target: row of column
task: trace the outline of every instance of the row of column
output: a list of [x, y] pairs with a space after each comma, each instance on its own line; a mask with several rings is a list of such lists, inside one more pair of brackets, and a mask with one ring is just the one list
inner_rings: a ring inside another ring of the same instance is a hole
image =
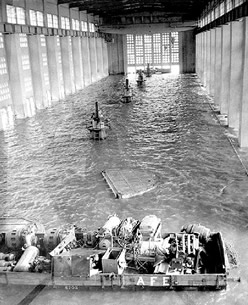
[[4, 40], [3, 49], [0, 58], [6, 60], [7, 69], [5, 78], [1, 74], [0, 81], [0, 89], [3, 79], [8, 78], [8, 85], [11, 97], [8, 101], [0, 101], [0, 130], [5, 129], [11, 120], [11, 116], [18, 118], [26, 118], [34, 115], [37, 110], [45, 108], [52, 104], [52, 102], [62, 99], [66, 96], [75, 92], [109, 75], [108, 52], [107, 42], [101, 37], [51, 36], [16, 34], [5, 35], [1, 34]]
[[216, 28], [201, 33], [196, 36], [196, 71], [207, 91], [214, 99], [214, 102], [219, 106], [221, 114], [227, 115], [228, 119], [228, 126], [237, 131], [240, 147], [248, 147], [248, 93], [246, 87], [248, 83], [248, 16], [237, 21], [234, 21]]

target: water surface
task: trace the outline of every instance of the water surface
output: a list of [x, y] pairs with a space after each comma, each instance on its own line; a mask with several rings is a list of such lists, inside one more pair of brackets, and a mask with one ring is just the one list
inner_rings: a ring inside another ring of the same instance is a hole
[[[247, 304], [248, 290], [248, 208], [248, 177], [236, 153], [248, 159], [247, 151], [239, 149], [235, 152], [230, 142], [230, 132], [220, 125], [209, 104], [211, 100], [195, 75], [176, 75], [164, 74], [151, 76], [143, 88], [137, 88], [134, 77], [129, 77], [134, 91], [134, 101], [125, 105], [121, 101], [125, 79], [121, 76], [108, 77], [55, 104], [51, 108], [40, 111], [35, 117], [18, 122], [14, 128], [0, 134], [0, 200], [2, 213], [38, 219], [48, 228], [55, 227], [68, 223], [75, 223], [92, 229], [103, 225], [109, 214], [117, 213], [120, 218], [130, 216], [139, 219], [151, 213], [161, 217], [164, 231], [179, 231], [182, 225], [190, 223], [200, 223], [214, 230], [220, 230], [224, 236], [238, 251], [240, 266], [232, 275], [241, 277], [241, 283], [230, 282], [226, 290], [215, 292], [186, 291], [182, 292], [166, 291], [155, 292], [137, 291], [72, 291], [46, 288], [28, 304], [36, 305], [45, 304], [140, 304], [198, 304], [242, 305]], [[157, 188], [143, 195], [127, 199], [116, 199], [101, 175], [102, 170], [115, 167], [143, 169], [156, 174]], [[86, 122], [93, 111], [96, 100], [111, 122], [111, 128], [108, 138], [103, 141], [91, 141], [86, 127]], [[0, 304], [12, 305], [17, 304], [33, 289], [29, 287], [9, 287], [0, 287]]]

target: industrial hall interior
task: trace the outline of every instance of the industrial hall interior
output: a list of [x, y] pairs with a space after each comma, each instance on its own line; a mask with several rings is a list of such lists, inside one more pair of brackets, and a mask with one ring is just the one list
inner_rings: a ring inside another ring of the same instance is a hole
[[149, 66], [171, 71], [178, 64], [180, 73], [196, 73], [204, 86], [230, 127], [236, 130], [240, 147], [248, 147], [248, 100], [246, 86], [248, 82], [247, 18], [248, 10], [246, 0], [180, 0], [172, 1], [166, 0], [152, 1], [80, 0], [76, 1], [58, 0], [1, 0], [0, 11], [0, 129], [4, 130], [15, 123], [15, 119], [22, 119], [33, 116], [40, 110], [111, 74], [118, 74]]
[[248, 91], [248, 0], [0, 0], [0, 304], [17, 305], [70, 304], [111, 305], [118, 301], [119, 305], [135, 304], [212, 305], [246, 305], [248, 298]]

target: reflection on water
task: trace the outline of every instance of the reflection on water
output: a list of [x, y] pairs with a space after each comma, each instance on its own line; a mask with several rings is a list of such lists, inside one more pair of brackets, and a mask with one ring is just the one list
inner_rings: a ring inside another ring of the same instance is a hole
[[[214, 230], [220, 230], [226, 239], [234, 245], [239, 254], [240, 268], [236, 270], [234, 275], [242, 278], [242, 283], [230, 282], [227, 290], [219, 292], [122, 292], [86, 291], [86, 292], [44, 289], [30, 304], [118, 304], [144, 304], [203, 304], [244, 305], [248, 296], [248, 237], [247, 230], [248, 178], [226, 135], [226, 130], [220, 126], [209, 106], [209, 99], [195, 75], [163, 75], [153, 75], [143, 88], [136, 88], [134, 75], [131, 82], [134, 92], [134, 101], [129, 104], [121, 104], [121, 98], [124, 81], [123, 76], [111, 76], [89, 87], [48, 109], [42, 111], [33, 118], [21, 122], [12, 130], [0, 134], [0, 200], [2, 212], [38, 219], [48, 228], [67, 223], [75, 223], [92, 228], [102, 225], [109, 214], [116, 212], [121, 219], [129, 215], [139, 219], [148, 214], [155, 214], [161, 216], [164, 229], [170, 231], [179, 231], [182, 225], [190, 223], [200, 223]], [[129, 199], [116, 200], [101, 176], [101, 170], [113, 167], [145, 169], [156, 174], [158, 182], [157, 188], [143, 195]], [[111, 121], [111, 128], [109, 136], [106, 140], [98, 142], [91, 141], [85, 124], [94, 108], [94, 101], [98, 101], [101, 108]], [[33, 289], [20, 287], [1, 288], [0, 304], [16, 304]], [[242, 156], [247, 157], [248, 153], [242, 150]]]

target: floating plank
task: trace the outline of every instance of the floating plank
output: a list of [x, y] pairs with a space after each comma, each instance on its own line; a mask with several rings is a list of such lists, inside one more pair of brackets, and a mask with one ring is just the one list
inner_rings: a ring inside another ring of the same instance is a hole
[[102, 174], [111, 189], [115, 195], [116, 198], [128, 198], [133, 197], [137, 195], [140, 195], [153, 189], [156, 187], [155, 182], [155, 175], [148, 172], [142, 170], [126, 169], [108, 169], [103, 171], [102, 170]]

